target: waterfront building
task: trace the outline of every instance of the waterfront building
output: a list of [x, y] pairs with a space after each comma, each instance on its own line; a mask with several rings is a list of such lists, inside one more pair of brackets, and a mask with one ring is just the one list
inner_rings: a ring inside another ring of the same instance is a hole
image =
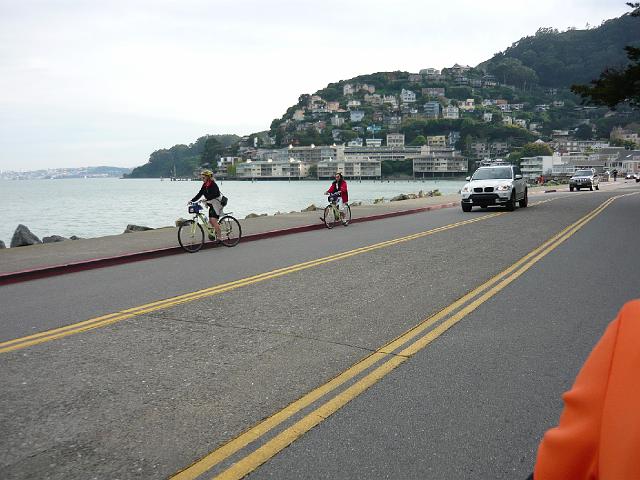
[[438, 149], [433, 149], [426, 153], [413, 158], [413, 173], [415, 178], [436, 177], [465, 176], [469, 169], [468, 160], [462, 156], [452, 148], [442, 148]]
[[365, 141], [367, 147], [373, 147], [377, 148], [382, 146], [382, 139], [378, 138], [366, 138]]
[[381, 177], [381, 162], [376, 160], [366, 159], [360, 160], [325, 161], [317, 164], [317, 174], [319, 179], [329, 179], [334, 177], [336, 172], [341, 172], [346, 179], [375, 179]]
[[244, 163], [240, 163], [236, 165], [236, 177], [239, 179], [272, 179], [276, 180], [291, 179], [299, 179], [307, 177], [309, 173], [309, 169], [310, 165], [293, 159], [284, 161], [280, 160], [276, 161], [269, 159], [264, 161], [253, 161], [249, 160]]
[[405, 135], [401, 133], [389, 133], [388, 135], [387, 133], [387, 138], [386, 142], [388, 147], [398, 148], [398, 147], [402, 148], [405, 144]]
[[551, 156], [541, 156], [525, 157], [521, 158], [521, 170], [523, 177], [527, 180], [534, 180], [542, 176], [552, 175], [554, 165], [559, 166], [562, 164], [561, 155], [555, 154]]

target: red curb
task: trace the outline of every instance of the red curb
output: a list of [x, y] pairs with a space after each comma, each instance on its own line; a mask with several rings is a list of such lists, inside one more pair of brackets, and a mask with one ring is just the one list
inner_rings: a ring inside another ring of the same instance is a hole
[[[145, 260], [186, 252], [179, 246], [136, 252], [110, 257], [92, 259], [19, 271], [0, 274], [0, 286], [81, 271], [94, 269]], [[263, 239], [321, 229], [325, 228], [323, 223], [288, 228], [258, 233], [242, 237], [242, 242], [248, 242]], [[418, 213], [457, 206], [456, 201], [445, 204], [435, 205], [352, 219], [351, 223], [358, 223]], [[220, 245], [209, 242], [204, 245], [203, 249], [218, 248]]]

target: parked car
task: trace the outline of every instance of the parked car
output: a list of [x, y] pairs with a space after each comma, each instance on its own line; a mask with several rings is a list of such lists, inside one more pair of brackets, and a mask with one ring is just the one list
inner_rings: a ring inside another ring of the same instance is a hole
[[516, 208], [516, 203], [523, 208], [528, 205], [528, 189], [518, 166], [504, 164], [497, 164], [499, 165], [481, 166], [471, 177], [467, 177], [468, 182], [461, 190], [461, 207], [464, 212], [470, 212], [473, 206], [485, 208], [491, 205], [502, 205], [512, 212]]
[[586, 188], [599, 190], [599, 178], [597, 173], [592, 169], [585, 169], [581, 170], [577, 170], [574, 174], [570, 179], [569, 184], [569, 188], [571, 192], [575, 189], [579, 191], [582, 188]]
[[625, 179], [636, 180], [636, 182], [640, 181], [640, 173], [638, 173], [628, 172], [625, 177]]

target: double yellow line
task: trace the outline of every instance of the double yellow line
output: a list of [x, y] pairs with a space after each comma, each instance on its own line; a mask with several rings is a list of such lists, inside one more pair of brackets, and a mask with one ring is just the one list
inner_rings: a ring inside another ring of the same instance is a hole
[[0, 343], [0, 354], [25, 348], [105, 326], [141, 315], [216, 295], [232, 290], [314, 267], [328, 263], [406, 242], [498, 216], [504, 213], [499, 212], [451, 224], [426, 231], [337, 254], [283, 268], [189, 293], [87, 320], [63, 327]]
[[561, 244], [610, 205], [617, 197], [612, 197], [598, 207], [542, 244], [515, 263], [483, 284], [374, 352], [325, 384], [313, 390], [283, 409], [212, 452], [171, 478], [177, 480], [194, 479], [207, 472], [263, 436], [304, 409], [376, 365], [382, 363], [344, 390], [339, 392], [309, 413], [240, 459], [214, 478], [226, 480], [242, 478], [264, 463], [380, 380], [489, 299], [493, 297]]

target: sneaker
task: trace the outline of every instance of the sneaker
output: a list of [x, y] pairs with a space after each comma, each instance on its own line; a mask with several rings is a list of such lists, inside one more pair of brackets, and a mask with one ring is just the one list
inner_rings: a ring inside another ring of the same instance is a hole
[[209, 234], [208, 235], [209, 240], [214, 241], [218, 240], [217, 239], [215, 235]]

